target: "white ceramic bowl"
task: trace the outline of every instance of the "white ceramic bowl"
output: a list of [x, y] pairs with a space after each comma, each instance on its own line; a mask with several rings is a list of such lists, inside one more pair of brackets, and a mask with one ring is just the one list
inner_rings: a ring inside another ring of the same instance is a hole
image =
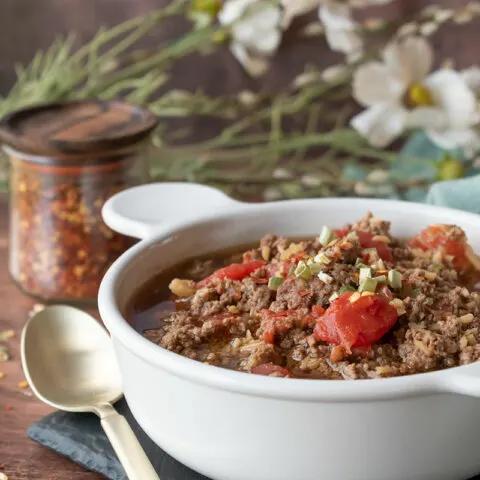
[[473, 247], [480, 251], [480, 217], [459, 211], [411, 203], [364, 199], [327, 199], [290, 201], [265, 204], [243, 204], [232, 200], [215, 190], [197, 185], [173, 184], [153, 184], [128, 190], [112, 198], [105, 206], [103, 213], [106, 223], [117, 231], [143, 239], [113, 264], [102, 282], [99, 297], [100, 314], [111, 334], [123, 380], [126, 399], [137, 421], [154, 442], [179, 461], [215, 480], [414, 480], [468, 479], [480, 470], [480, 363], [424, 374], [377, 380], [345, 381], [309, 380], [264, 377], [208, 366], [165, 350], [145, 339], [128, 324], [122, 313], [135, 291], [156, 273], [188, 257], [254, 241], [268, 232], [291, 236], [317, 235], [323, 225], [338, 226], [362, 217], [367, 210], [392, 222], [393, 235], [407, 237], [432, 223], [454, 223], [464, 228]]

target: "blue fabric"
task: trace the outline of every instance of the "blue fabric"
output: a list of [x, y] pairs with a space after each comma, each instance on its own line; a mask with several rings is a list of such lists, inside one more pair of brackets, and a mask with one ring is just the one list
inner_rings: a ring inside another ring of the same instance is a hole
[[429, 190], [426, 197], [425, 202], [431, 204], [444, 206], [467, 211], [474, 213], [480, 213], [480, 175], [473, 176], [457, 180], [438, 182], [432, 185]]
[[[480, 214], [480, 174], [471, 169], [466, 172], [467, 177], [457, 180], [435, 182], [428, 191], [418, 188], [412, 188], [401, 194], [402, 199], [453, 208]], [[462, 151], [458, 149], [446, 151], [438, 147], [422, 132], [417, 132], [406, 143], [399, 156], [398, 160], [392, 167], [391, 171], [392, 175], [400, 179], [412, 179], [425, 180], [433, 183], [437, 174], [435, 165], [441, 162], [446, 153], [461, 161], [465, 161]]]

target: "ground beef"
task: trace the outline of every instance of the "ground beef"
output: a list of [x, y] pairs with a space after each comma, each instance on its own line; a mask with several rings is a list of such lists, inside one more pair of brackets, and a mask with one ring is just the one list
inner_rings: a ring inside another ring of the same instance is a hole
[[[364, 218], [344, 229], [374, 233], [376, 238], [389, 245], [393, 261], [384, 262], [375, 258], [369, 263], [377, 278], [387, 278], [389, 268], [394, 268], [404, 277], [400, 288], [389, 287], [384, 283], [378, 283], [376, 295], [386, 295], [398, 309], [399, 315], [392, 329], [371, 345], [352, 348], [323, 341], [315, 333], [316, 322], [340, 292], [359, 290], [359, 268], [365, 268], [363, 250], [356, 235], [331, 240], [328, 245], [321, 245], [318, 238], [296, 240], [270, 235], [263, 237], [258, 246], [221, 258], [194, 260], [183, 269], [184, 277], [196, 282], [212, 274], [215, 269], [232, 263], [262, 261], [266, 264], [244, 278], [232, 279], [216, 279], [206, 286], [199, 287], [193, 296], [177, 303], [177, 311], [162, 317], [161, 325], [145, 332], [145, 336], [164, 348], [206, 363], [249, 372], [259, 366], [272, 365], [272, 375], [284, 376], [279, 367], [300, 378], [332, 379], [357, 379], [380, 378], [424, 372], [471, 363], [480, 360], [480, 293], [472, 288], [479, 279], [475, 271], [459, 274], [454, 267], [454, 260], [442, 251], [413, 248], [390, 235], [390, 223], [368, 213]], [[462, 244], [466, 242], [465, 234], [459, 227], [446, 225], [442, 228], [446, 239]], [[314, 263], [321, 274], [302, 274], [302, 269]], [[283, 283], [275, 286], [269, 284], [270, 277], [284, 277]], [[141, 315], [151, 315], [151, 307]]]
[[384, 220], [378, 217], [376, 217], [369, 211], [364, 217], [354, 224], [352, 228], [355, 230], [371, 232], [375, 233], [379, 235], [390, 235], [390, 222]]
[[242, 291], [241, 299], [237, 306], [239, 310], [248, 312], [252, 316], [259, 312], [260, 310], [268, 308], [271, 303], [273, 292], [265, 285], [257, 284], [253, 278], [246, 278], [241, 285]]

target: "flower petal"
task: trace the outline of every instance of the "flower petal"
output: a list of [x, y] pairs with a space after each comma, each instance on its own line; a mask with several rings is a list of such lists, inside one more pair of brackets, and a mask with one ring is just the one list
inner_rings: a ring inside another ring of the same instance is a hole
[[397, 43], [392, 43], [387, 46], [382, 54], [385, 62], [391, 71], [401, 79], [406, 86], [412, 83], [421, 83], [431, 69], [433, 62], [433, 50], [428, 42], [424, 39], [420, 37], [409, 37]]
[[265, 31], [261, 37], [256, 38], [254, 48], [260, 52], [268, 54], [276, 51], [281, 41], [282, 36], [280, 32], [275, 29]]
[[353, 31], [331, 30], [327, 28], [325, 30], [325, 36], [328, 44], [333, 51], [340, 52], [348, 54], [354, 52], [361, 51], [363, 47], [363, 43], [361, 38], [358, 34]]
[[351, 119], [351, 126], [366, 138], [374, 146], [380, 148], [384, 148], [399, 136], [405, 130], [406, 110], [397, 105], [385, 104], [378, 104], [369, 108]]
[[250, 55], [243, 45], [237, 42], [232, 42], [230, 46], [230, 50], [239, 63], [240, 63], [250, 76], [255, 77], [261, 76], [267, 71], [268, 67], [268, 62], [266, 58], [258, 57], [254, 57]]
[[461, 72], [462, 77], [469, 88], [476, 90], [480, 89], [480, 66], [473, 66], [466, 69]]
[[357, 25], [352, 18], [348, 5], [337, 3], [339, 2], [330, 2], [321, 6], [319, 10], [319, 17], [325, 28], [325, 33], [327, 41], [332, 50], [344, 53], [349, 53], [361, 50], [363, 46], [362, 38], [356, 32]]
[[448, 121], [444, 111], [440, 108], [434, 107], [418, 107], [408, 112], [406, 118], [406, 126], [412, 129], [416, 128], [427, 129], [435, 129], [437, 130], [445, 127]]
[[371, 62], [360, 67], [355, 73], [353, 81], [353, 96], [361, 105], [368, 106], [378, 103], [393, 103], [403, 95], [404, 87], [398, 78], [394, 77], [386, 65], [379, 62]]
[[243, 15], [247, 7], [252, 4], [256, 0], [226, 0], [222, 8], [218, 14], [218, 19], [221, 24], [225, 25], [229, 25], [233, 23]]
[[337, 2], [330, 2], [319, 7], [319, 15], [320, 19], [326, 28], [337, 30], [354, 30], [357, 26], [352, 17], [350, 9], [348, 5]]
[[[281, 15], [280, 8], [264, 2], [255, 2], [255, 0], [231, 0], [234, 4], [237, 2], [242, 2], [243, 10], [239, 16], [237, 16], [236, 22], [232, 29], [232, 35], [235, 42], [243, 44], [248, 49], [254, 50], [264, 53], [270, 53], [275, 51], [279, 46], [281, 39], [281, 35], [279, 27], [281, 19]], [[231, 6], [228, 10], [229, 1], [219, 15], [220, 22], [224, 22], [226, 18], [230, 20], [234, 17], [233, 10], [236, 15], [240, 9], [240, 3], [236, 4], [235, 8]], [[240, 22], [237, 18], [241, 18]]]
[[461, 148], [467, 158], [471, 158], [480, 151], [480, 137], [474, 129], [467, 129], [466, 130], [456, 131], [443, 131], [441, 132], [432, 130], [428, 130], [426, 133], [432, 142], [433, 142], [438, 146], [446, 150], [453, 150], [457, 148]]
[[448, 123], [448, 129], [453, 130], [464, 130], [474, 124], [476, 120], [476, 99], [474, 94], [468, 87], [461, 75], [457, 72], [452, 70], [442, 69], [432, 74], [425, 80], [424, 84], [429, 90], [433, 98], [435, 104], [439, 106], [444, 110]]

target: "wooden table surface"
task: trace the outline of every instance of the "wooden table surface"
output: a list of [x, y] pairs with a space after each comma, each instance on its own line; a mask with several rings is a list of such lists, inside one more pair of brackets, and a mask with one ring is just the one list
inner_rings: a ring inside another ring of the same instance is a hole
[[36, 302], [22, 295], [9, 278], [7, 257], [8, 247], [8, 228], [7, 205], [5, 199], [1, 197], [0, 202], [0, 331], [12, 329], [16, 335], [7, 342], [12, 359], [7, 362], [0, 362], [0, 371], [6, 375], [0, 380], [0, 471], [7, 475], [9, 480], [32, 479], [61, 480], [101, 480], [102, 476], [86, 471], [81, 467], [35, 443], [27, 437], [26, 430], [29, 425], [52, 411], [53, 409], [43, 404], [33, 396], [29, 388], [21, 389], [17, 384], [25, 379], [21, 367], [19, 346], [21, 331], [30, 310]]

